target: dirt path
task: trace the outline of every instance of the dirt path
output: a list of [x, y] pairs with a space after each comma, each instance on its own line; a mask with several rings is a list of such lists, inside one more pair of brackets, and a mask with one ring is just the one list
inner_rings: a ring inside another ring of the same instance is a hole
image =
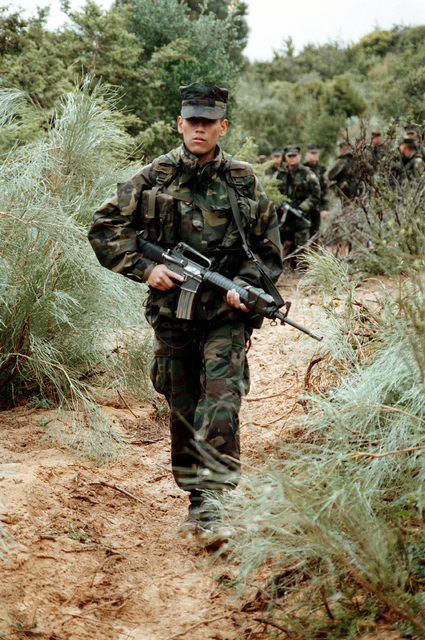
[[[245, 638], [253, 624], [249, 614], [241, 611], [241, 602], [222, 584], [232, 571], [224, 558], [212, 565], [205, 562], [212, 552], [198, 545], [196, 540], [184, 540], [177, 536], [176, 529], [185, 516], [188, 503], [186, 495], [175, 486], [171, 473], [169, 440], [165, 432], [159, 441], [129, 445], [117, 462], [98, 469], [75, 459], [67, 452], [46, 443], [44, 421], [49, 418], [48, 412], [21, 407], [0, 413], [0, 515], [4, 530], [13, 536], [0, 568], [0, 637], [21, 638], [37, 635], [52, 640], [175, 640], [233, 640]], [[251, 390], [241, 412], [243, 459], [252, 463], [258, 455], [258, 446], [267, 449], [290, 428], [293, 412], [302, 412], [302, 392], [308, 364], [318, 345], [291, 328], [272, 325], [267, 320], [263, 328], [255, 333], [249, 358], [252, 378]], [[153, 420], [151, 407], [132, 406], [130, 411], [124, 404], [120, 407], [106, 407], [117, 427], [134, 440]], [[310, 303], [298, 297], [295, 278], [286, 278], [280, 291], [294, 302], [291, 318], [312, 327]]]

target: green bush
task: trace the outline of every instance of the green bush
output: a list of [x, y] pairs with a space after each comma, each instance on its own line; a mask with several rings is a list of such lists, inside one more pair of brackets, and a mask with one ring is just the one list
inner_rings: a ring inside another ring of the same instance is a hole
[[[71, 438], [73, 448], [102, 458], [115, 448], [116, 437], [108, 427], [98, 408], [99, 388], [98, 377], [103, 375], [103, 385], [124, 385], [134, 393], [144, 380], [150, 335], [145, 326], [143, 316], [144, 288], [100, 267], [87, 240], [88, 222], [109, 191], [130, 172], [122, 164], [130, 142], [114, 115], [114, 93], [83, 81], [81, 88], [65, 96], [57, 107], [54, 122], [39, 141], [15, 148], [2, 158], [0, 177], [0, 346], [0, 398], [3, 404], [17, 403], [27, 395], [53, 400], [58, 408], [72, 411], [67, 415], [73, 424]], [[18, 102], [16, 92], [3, 90], [0, 97], [1, 119], [4, 129], [28, 120], [32, 113], [22, 93]]]
[[258, 469], [246, 471], [241, 486], [225, 498], [223, 514], [236, 530], [226, 550], [241, 569], [237, 582], [240, 588], [259, 583], [255, 600], [273, 612], [274, 619], [297, 637], [355, 638], [367, 619], [372, 630], [382, 616], [390, 615], [395, 622], [403, 625], [416, 638], [423, 637], [425, 625], [422, 609], [425, 600], [420, 567], [423, 560], [423, 488], [425, 481], [425, 423], [423, 319], [425, 315], [425, 278], [423, 274], [405, 284], [402, 291], [394, 285], [370, 302], [363, 301], [358, 281], [351, 281], [346, 266], [328, 253], [310, 253], [306, 259], [308, 267], [302, 287], [322, 297], [322, 309], [326, 314], [324, 343], [316, 357], [323, 362], [323, 379], [333, 378], [334, 383], [324, 385], [308, 399], [308, 413], [295, 430]]

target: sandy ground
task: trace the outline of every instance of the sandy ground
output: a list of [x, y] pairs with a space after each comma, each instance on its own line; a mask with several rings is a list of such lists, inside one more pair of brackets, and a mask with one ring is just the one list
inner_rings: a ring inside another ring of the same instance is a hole
[[[152, 406], [105, 406], [117, 430], [137, 443], [129, 445], [115, 463], [102, 467], [92, 466], [46, 440], [44, 424], [51, 413], [23, 406], [0, 413], [0, 514], [3, 530], [10, 535], [7, 552], [0, 563], [0, 637], [15, 638], [37, 637], [55, 640], [242, 640], [265, 627], [255, 621], [255, 612], [248, 613], [222, 578], [233, 571], [224, 557], [214, 563], [208, 562], [212, 552], [195, 539], [181, 539], [176, 531], [186, 514], [188, 504], [187, 495], [175, 486], [171, 472], [169, 442], [166, 425], [158, 426]], [[255, 333], [249, 357], [252, 380], [251, 391], [241, 411], [243, 460], [254, 465], [260, 447], [267, 450], [290, 429], [293, 413], [303, 412], [303, 396], [308, 366], [319, 344], [289, 327], [273, 326], [267, 320], [262, 329]], [[314, 318], [314, 302], [298, 296], [296, 277], [281, 278], [281, 293], [293, 301], [291, 317], [304, 325], [319, 329]], [[399, 637], [388, 631], [381, 639], [390, 640]], [[254, 637], [274, 638], [269, 627], [269, 634]]]

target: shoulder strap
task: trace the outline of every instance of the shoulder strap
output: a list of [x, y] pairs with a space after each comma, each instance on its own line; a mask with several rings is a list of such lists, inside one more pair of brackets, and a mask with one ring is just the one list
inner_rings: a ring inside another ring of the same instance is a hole
[[[242, 247], [247, 257], [254, 263], [260, 274], [260, 280], [262, 287], [268, 294], [272, 296], [278, 307], [282, 306], [285, 304], [273, 282], [265, 272], [260, 262], [248, 245], [240, 214], [239, 207], [237, 201], [236, 191], [233, 185], [229, 179], [226, 179], [226, 183], [228, 194], [233, 216], [242, 240]], [[231, 158], [229, 158], [229, 165], [226, 174], [229, 172], [229, 166], [231, 162]]]

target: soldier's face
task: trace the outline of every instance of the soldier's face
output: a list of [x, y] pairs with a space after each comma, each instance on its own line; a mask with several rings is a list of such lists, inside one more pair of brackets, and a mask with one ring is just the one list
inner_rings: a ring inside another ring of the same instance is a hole
[[415, 151], [415, 147], [413, 145], [405, 144], [407, 143], [402, 143], [399, 147], [400, 154], [407, 158], [409, 158], [413, 155]]
[[289, 168], [290, 168], [294, 167], [300, 163], [301, 159], [301, 154], [294, 155], [290, 154], [292, 155], [285, 155], [285, 159], [287, 163]]
[[313, 162], [311, 163], [315, 164], [318, 162], [319, 156], [319, 152], [314, 152], [308, 151], [306, 154], [308, 161]]
[[201, 164], [208, 162], [214, 158], [216, 146], [219, 138], [224, 137], [227, 131], [228, 124], [228, 120], [212, 120], [200, 117], [186, 118], [179, 116], [177, 121], [178, 131], [183, 137], [184, 143], [188, 151], [195, 155]]

